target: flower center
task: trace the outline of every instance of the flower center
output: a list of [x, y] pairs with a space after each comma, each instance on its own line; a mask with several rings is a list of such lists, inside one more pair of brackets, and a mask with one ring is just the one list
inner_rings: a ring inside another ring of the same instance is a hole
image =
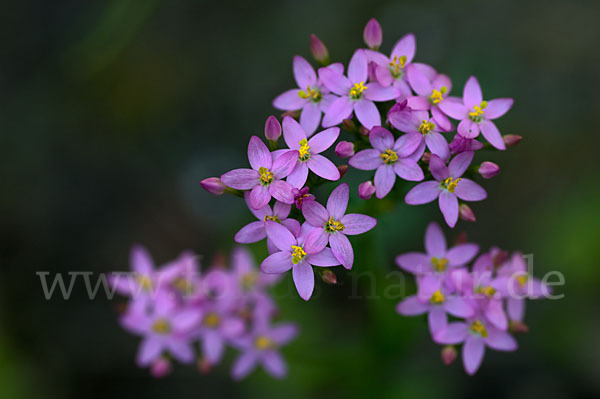
[[184, 278], [180, 277], [180, 278], [175, 279], [172, 284], [173, 287], [182, 293], [184, 293], [193, 292], [195, 289], [194, 285], [189, 281]]
[[322, 99], [322, 95], [321, 93], [318, 89], [307, 86], [307, 90], [301, 90], [298, 92], [298, 96], [303, 99], [307, 99], [313, 102], [318, 103]]
[[159, 334], [164, 335], [168, 334], [171, 330], [171, 328], [170, 324], [167, 320], [163, 318], [160, 318], [156, 320], [152, 326], [152, 330], [156, 333]]
[[491, 298], [495, 295], [497, 291], [492, 286], [480, 287], [482, 286], [478, 287], [477, 286], [476, 292], [480, 294], [482, 294], [489, 298]]
[[259, 350], [264, 350], [269, 349], [274, 347], [274, 342], [269, 338], [263, 335], [261, 335], [256, 338], [254, 342], [255, 347]]
[[301, 262], [305, 257], [307, 255], [306, 253], [301, 246], [297, 246], [293, 245], [291, 246], [292, 252], [292, 262], [293, 264], [297, 264]]
[[446, 86], [442, 86], [439, 90], [435, 89], [434, 88], [430, 97], [429, 96], [429, 101], [433, 104], [439, 104], [442, 100], [443, 102], [443, 95], [447, 93], [447, 88]]
[[330, 217], [328, 221], [326, 222], [325, 226], [325, 230], [329, 233], [333, 233], [337, 231], [343, 231], [345, 228], [344, 223], [343, 225], [340, 221], [336, 220], [335, 221], [333, 217]]
[[277, 217], [279, 216], [273, 215], [274, 216], [265, 215], [264, 217], [264, 221], [273, 221], [279, 223], [280, 221], [281, 220]]
[[261, 184], [266, 186], [270, 184], [273, 181], [274, 177], [273, 173], [268, 170], [268, 169], [264, 167], [260, 167], [259, 170], [260, 177], [259, 178]]
[[403, 73], [402, 69], [403, 70], [405, 66], [407, 61], [407, 57], [405, 55], [399, 56], [395, 55], [392, 60], [393, 61], [389, 63], [391, 72], [393, 77], [397, 79], [401, 77]]
[[477, 334], [484, 338], [488, 336], [488, 334], [487, 330], [484, 325], [480, 320], [476, 320], [471, 324], [470, 329], [472, 333]]
[[436, 126], [433, 122], [425, 120], [422, 120], [422, 121], [419, 127], [418, 126], [418, 131], [424, 135], [428, 133], [433, 130]]
[[442, 272], [446, 270], [448, 263], [448, 259], [444, 258], [431, 257], [431, 263], [434, 269], [438, 272]]
[[361, 98], [363, 94], [363, 93], [367, 88], [368, 87], [364, 85], [364, 81], [362, 81], [358, 83], [354, 83], [354, 84], [350, 90], [349, 95], [351, 99], [357, 100]]
[[445, 301], [445, 297], [444, 296], [439, 289], [432, 294], [430, 301], [433, 304], [440, 304], [444, 302]]
[[527, 283], [529, 276], [525, 274], [515, 277], [517, 281], [521, 287], [525, 286], [526, 282]]
[[151, 290], [153, 285], [150, 277], [146, 275], [138, 275], [134, 278], [140, 286], [143, 291], [149, 291]]
[[386, 149], [385, 152], [381, 153], [380, 156], [384, 163], [387, 164], [391, 164], [397, 161], [398, 160], [398, 156], [396, 152], [390, 149]]
[[469, 112], [469, 116], [471, 120], [478, 123], [482, 121], [483, 120], [484, 110], [487, 106], [487, 102], [483, 101], [479, 104], [481, 105], [476, 105], [473, 107], [473, 111]]
[[254, 287], [258, 277], [256, 272], [248, 272], [242, 276], [241, 281], [242, 288], [245, 290], [249, 290]]
[[206, 315], [203, 322], [206, 327], [213, 328], [217, 327], [220, 323], [220, 316], [213, 312]]
[[298, 143], [300, 144], [299, 155], [299, 160], [301, 161], [305, 161], [309, 159], [311, 154], [310, 153], [310, 147], [308, 143], [307, 139], [303, 139]]
[[451, 177], [447, 177], [442, 183], [442, 187], [446, 189], [451, 193], [455, 193], [454, 192], [457, 186], [461, 179], [462, 178], [457, 178], [455, 179]]

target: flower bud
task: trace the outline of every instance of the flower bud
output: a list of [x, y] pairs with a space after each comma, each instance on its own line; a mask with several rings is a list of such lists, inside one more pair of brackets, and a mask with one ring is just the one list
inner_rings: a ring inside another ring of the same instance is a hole
[[508, 134], [503, 136], [503, 140], [505, 144], [507, 147], [511, 147], [515, 145], [521, 141], [522, 140], [522, 136], [512, 134]]
[[454, 346], [450, 345], [448, 345], [443, 347], [441, 354], [442, 360], [445, 365], [449, 365], [453, 363], [457, 356], [457, 352]]
[[223, 184], [219, 178], [215, 177], [210, 177], [212, 178], [207, 178], [201, 181], [200, 184], [205, 190], [212, 194], [217, 195], [222, 195], [225, 191], [227, 187]]
[[337, 168], [340, 174], [340, 178], [344, 176], [347, 172], [349, 168], [349, 166], [347, 165], [338, 165]]
[[501, 250], [497, 248], [496, 249], [492, 249], [491, 254], [492, 252], [492, 258], [493, 264], [495, 268], [501, 267], [509, 258], [509, 252], [505, 250]]
[[499, 173], [500, 169], [498, 165], [492, 162], [486, 161], [480, 165], [480, 166], [478, 170], [479, 174], [485, 179], [489, 179], [495, 176]]
[[335, 148], [335, 152], [338, 157], [343, 158], [347, 158], [353, 156], [355, 153], [354, 148], [354, 144], [351, 142], [345, 141], [340, 141], [336, 146]]
[[371, 198], [374, 193], [375, 193], [376, 189], [372, 182], [371, 181], [367, 181], [362, 183], [358, 186], [358, 194], [360, 198], [366, 200]]
[[454, 245], [458, 245], [463, 244], [468, 242], [468, 237], [466, 232], [462, 231], [461, 231], [457, 236], [454, 241]]
[[383, 35], [381, 26], [375, 18], [371, 18], [365, 27], [363, 34], [363, 38], [366, 44], [373, 50], [377, 50], [382, 42], [382, 35]]
[[206, 359], [202, 358], [197, 361], [197, 367], [199, 372], [204, 375], [209, 374], [212, 370], [212, 366], [210, 362]]
[[320, 39], [315, 35], [311, 33], [310, 40], [310, 46], [311, 52], [315, 60], [321, 64], [325, 65], [329, 64], [329, 55], [328, 51], [326, 47]]
[[294, 202], [297, 209], [302, 210], [302, 206], [304, 202], [309, 201], [311, 201], [315, 199], [314, 195], [310, 194], [309, 193], [309, 187], [305, 187], [301, 189], [294, 188], [292, 189], [292, 193], [294, 197]]
[[172, 371], [172, 367], [171, 363], [168, 359], [164, 357], [160, 357], [151, 365], [150, 372], [153, 377], [157, 378], [161, 378], [167, 376]]
[[362, 135], [367, 136], [370, 134], [370, 130], [363, 126], [360, 126], [359, 131]]
[[425, 151], [422, 156], [421, 159], [424, 163], [428, 164], [432, 154], [430, 152], [426, 151]]
[[342, 125], [345, 130], [349, 132], [353, 132], [356, 130], [356, 126], [353, 120], [351, 119], [345, 119], [342, 121]]
[[514, 320], [510, 320], [512, 321], [509, 321], [509, 331], [513, 333], [525, 333], [529, 332], [529, 328], [525, 323], [518, 321]]
[[333, 271], [328, 268], [318, 268], [319, 273], [321, 278], [325, 283], [330, 284], [332, 285], [337, 284], [337, 279], [336, 275]]
[[282, 129], [280, 122], [275, 117], [271, 115], [267, 119], [265, 123], [264, 133], [266, 138], [270, 141], [277, 141], [281, 135]]
[[459, 210], [459, 215], [461, 219], [467, 221], [471, 222], [475, 222], [476, 218], [474, 213], [470, 207], [466, 204], [464, 204], [464, 203], [460, 205]]

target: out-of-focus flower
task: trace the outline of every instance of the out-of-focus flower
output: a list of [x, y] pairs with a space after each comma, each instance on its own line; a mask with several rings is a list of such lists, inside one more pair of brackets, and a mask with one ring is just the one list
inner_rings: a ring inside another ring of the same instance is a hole
[[332, 191], [327, 202], [327, 209], [315, 201], [306, 204], [303, 208], [303, 214], [309, 224], [314, 227], [307, 238], [307, 242], [314, 244], [316, 248], [323, 248], [329, 243], [334, 256], [346, 269], [351, 269], [353, 264], [354, 256], [352, 245], [346, 235], [356, 235], [364, 233], [372, 229], [376, 225], [377, 221], [372, 217], [360, 214], [345, 214], [349, 198], [349, 186], [344, 182]]
[[444, 346], [441, 352], [441, 356], [442, 360], [445, 365], [449, 365], [453, 363], [457, 357], [457, 353], [456, 348], [452, 345], [446, 345], [448, 346]]
[[419, 184], [410, 191], [405, 198], [406, 203], [412, 205], [425, 204], [439, 198], [439, 206], [447, 224], [451, 227], [455, 227], [458, 217], [459, 209], [457, 197], [465, 201], [480, 201], [487, 197], [485, 190], [476, 183], [469, 179], [461, 177], [471, 163], [473, 156], [473, 152], [464, 152], [455, 156], [450, 162], [448, 166], [435, 154], [430, 157], [429, 168], [436, 181], [427, 181]]
[[265, 123], [264, 133], [266, 138], [271, 141], [277, 141], [281, 135], [282, 129], [280, 122], [275, 117], [271, 115], [267, 119]]
[[371, 18], [366, 25], [363, 33], [363, 37], [364, 41], [367, 45], [367, 46], [373, 50], [377, 50], [382, 43], [383, 35], [382, 29], [380, 24], [375, 18]]
[[369, 180], [360, 184], [358, 187], [358, 194], [361, 199], [363, 199], [367, 200], [371, 198], [374, 193], [375, 195], [376, 189], [374, 185], [373, 185], [372, 181]]
[[371, 170], [376, 169], [374, 180], [374, 184], [376, 188], [376, 196], [381, 199], [389, 193], [395, 184], [396, 175], [406, 180], [413, 181], [418, 181], [422, 180], [424, 176], [422, 171], [416, 162], [422, 154], [414, 154], [418, 149], [422, 139], [421, 135], [415, 133], [403, 135], [395, 141], [393, 135], [386, 129], [382, 127], [374, 127], [369, 136], [369, 140], [373, 148], [360, 151], [349, 160], [349, 163], [352, 167], [363, 170]]
[[325, 128], [339, 124], [353, 112], [362, 125], [369, 129], [382, 124], [379, 112], [373, 101], [387, 101], [393, 99], [397, 96], [396, 91], [393, 87], [383, 87], [377, 82], [368, 82], [368, 60], [364, 50], [359, 49], [354, 54], [348, 66], [348, 77], [330, 68], [321, 68], [318, 73], [324, 85], [331, 91], [339, 96], [326, 111], [322, 124]]
[[156, 378], [161, 378], [166, 376], [171, 373], [172, 367], [171, 363], [169, 359], [165, 357], [161, 357], [155, 360], [151, 366], [151, 375]]
[[449, 148], [452, 154], [455, 154], [468, 151], [475, 151], [479, 150], [483, 148], [483, 143], [475, 139], [471, 138], [466, 138], [458, 134], [456, 134], [453, 139], [451, 143], [449, 144]]
[[208, 192], [215, 195], [222, 195], [225, 191], [226, 190], [226, 186], [222, 183], [220, 179], [216, 177], [210, 177], [212, 178], [207, 178], [201, 181], [200, 183], [203, 188]]
[[481, 88], [476, 78], [472, 75], [466, 83], [464, 88], [462, 102], [456, 98], [449, 98], [439, 104], [440, 109], [449, 116], [460, 121], [457, 130], [459, 134], [467, 138], [474, 138], [478, 136], [480, 131], [488, 142], [497, 149], [504, 150], [506, 147], [501, 134], [492, 120], [499, 118], [507, 112], [513, 106], [513, 99], [507, 98], [501, 98], [488, 101], [483, 100]]
[[335, 148], [335, 152], [338, 157], [343, 158], [347, 158], [352, 156], [355, 154], [354, 149], [354, 143], [346, 141], [339, 141]]
[[498, 165], [492, 162], [487, 161], [483, 161], [478, 170], [479, 174], [485, 179], [489, 179], [497, 175], [500, 171], [500, 169]]
[[250, 204], [253, 209], [259, 209], [268, 204], [272, 196], [284, 203], [293, 204], [292, 187], [288, 183], [282, 180], [291, 173], [297, 161], [299, 155], [298, 151], [292, 150], [283, 154], [273, 161], [272, 156], [265, 144], [258, 137], [254, 136], [250, 139], [248, 150], [248, 158], [252, 169], [235, 169], [226, 173], [221, 176], [221, 181], [229, 187], [240, 190], [251, 190], [250, 195]]

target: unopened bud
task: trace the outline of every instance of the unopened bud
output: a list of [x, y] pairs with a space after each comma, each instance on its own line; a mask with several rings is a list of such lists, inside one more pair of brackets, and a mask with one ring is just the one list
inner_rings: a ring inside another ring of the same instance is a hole
[[476, 218], [474, 213], [470, 207], [466, 204], [461, 204], [459, 208], [459, 215], [461, 219], [467, 221], [471, 222], [475, 222]]
[[291, 111], [286, 111], [281, 114], [281, 117], [282, 119], [288, 116], [292, 117], [294, 119], [298, 119], [299, 115], [300, 117], [300, 112], [297, 110], [289, 110]]
[[432, 154], [429, 152], [425, 151], [422, 156], [421, 159], [424, 163], [428, 164]]
[[157, 378], [161, 378], [167, 376], [172, 371], [172, 367], [171, 363], [168, 359], [164, 357], [160, 357], [151, 365], [150, 372], [153, 377]]
[[480, 165], [480, 166], [478, 170], [479, 174], [485, 179], [489, 179], [497, 175], [500, 171], [500, 169], [498, 165], [492, 162], [486, 161]]
[[374, 193], [375, 193], [376, 189], [372, 182], [371, 181], [367, 181], [362, 183], [358, 186], [358, 194], [360, 198], [366, 200], [371, 198]]
[[227, 187], [223, 184], [219, 178], [215, 177], [210, 177], [212, 178], [207, 178], [201, 181], [200, 183], [203, 188], [210, 193], [216, 195], [222, 195], [225, 191]]
[[335, 273], [331, 270], [327, 268], [318, 268], [317, 270], [319, 271], [321, 279], [326, 283], [332, 285], [337, 284], [337, 278]]
[[454, 245], [458, 245], [466, 243], [468, 240], [467, 232], [461, 231], [457, 236], [455, 240], [454, 241]]
[[325, 65], [329, 64], [329, 55], [328, 51], [326, 47], [320, 39], [315, 35], [311, 33], [310, 40], [310, 46], [311, 52], [315, 60], [321, 64]]
[[206, 359], [204, 358], [200, 358], [197, 363], [197, 367], [200, 373], [205, 375], [211, 372], [212, 370], [212, 366], [210, 362]]
[[515, 145], [521, 141], [522, 140], [522, 136], [512, 134], [508, 134], [503, 136], [503, 140], [505, 144], [507, 147], [511, 147]]
[[351, 142], [345, 141], [340, 141], [336, 146], [335, 148], [335, 152], [338, 157], [343, 158], [347, 158], [353, 156], [355, 153], [354, 148], [354, 144]]
[[352, 119], [345, 119], [342, 121], [342, 125], [345, 130], [349, 132], [354, 132], [356, 129], [356, 125]]
[[264, 133], [266, 138], [270, 141], [277, 141], [281, 135], [282, 129], [280, 122], [275, 117], [271, 115], [267, 119], [265, 123]]
[[449, 365], [453, 363], [455, 360], [457, 356], [457, 352], [454, 346], [450, 345], [446, 345], [448, 346], [444, 346], [441, 352], [441, 356], [442, 360], [445, 365]]
[[340, 174], [340, 178], [344, 176], [347, 172], [349, 168], [349, 166], [347, 165], [338, 165], [337, 168]]
[[524, 323], [519, 321], [514, 320], [510, 320], [512, 321], [509, 321], [509, 331], [515, 333], [525, 333], [529, 332], [529, 330], [528, 326]]
[[509, 256], [509, 252], [505, 250], [501, 250], [499, 249], [495, 251], [493, 251], [492, 259], [494, 267], [498, 268], [499, 267], [503, 265], [508, 260]]
[[363, 126], [360, 126], [359, 131], [362, 135], [367, 136], [369, 135], [370, 131], [370, 130]]
[[376, 50], [378, 49], [382, 42], [382, 35], [383, 35], [381, 26], [375, 18], [371, 18], [365, 27], [363, 34], [363, 38], [365, 42], [371, 49]]

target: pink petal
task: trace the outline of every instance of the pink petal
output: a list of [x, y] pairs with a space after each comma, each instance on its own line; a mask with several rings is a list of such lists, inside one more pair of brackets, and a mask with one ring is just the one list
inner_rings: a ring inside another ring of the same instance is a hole
[[364, 233], [370, 230], [376, 226], [377, 222], [375, 218], [365, 215], [359, 214], [347, 214], [342, 217], [341, 221], [345, 228], [343, 231], [344, 234], [349, 235], [356, 235]]
[[485, 350], [485, 345], [482, 339], [473, 336], [469, 336], [466, 340], [463, 349], [463, 361], [466, 372], [470, 375], [473, 375], [478, 369], [483, 359], [484, 354]]
[[291, 89], [276, 97], [273, 101], [273, 106], [278, 109], [288, 111], [293, 111], [301, 109], [308, 101], [298, 96], [299, 89]]
[[193, 362], [195, 353], [190, 344], [183, 341], [179, 341], [171, 339], [166, 342], [167, 349], [174, 358], [181, 363], [188, 364]]
[[260, 221], [264, 221], [266, 215], [271, 216], [272, 216], [273, 212], [270, 206], [266, 205], [265, 207], [258, 209], [253, 209], [250, 202], [250, 191], [246, 191], [245, 193], [244, 191], [244, 198], [247, 205], [252, 214]]
[[308, 146], [309, 144], [311, 154], [318, 154], [324, 151], [330, 147], [337, 139], [341, 130], [337, 127], [333, 127], [335, 128], [330, 128], [316, 134], [308, 140]]
[[305, 300], [305, 301], [309, 300], [311, 296], [314, 289], [314, 274], [311, 266], [306, 260], [292, 266], [293, 279], [297, 290], [301, 298]]
[[421, 183], [416, 186], [408, 192], [405, 198], [405, 202], [410, 205], [418, 205], [428, 203], [433, 201], [439, 196], [441, 191], [439, 183], [436, 181], [428, 181]]
[[477, 244], [467, 243], [463, 243], [465, 244], [460, 244], [453, 247], [448, 250], [445, 257], [449, 260], [450, 266], [455, 267], [459, 267], [464, 265], [470, 262], [475, 256], [479, 250], [479, 246]]
[[432, 131], [424, 136], [427, 146], [431, 152], [441, 158], [444, 162], [447, 161], [450, 156], [450, 151], [448, 143], [444, 137], [438, 132]]
[[485, 343], [491, 348], [500, 351], [513, 351], [517, 349], [518, 345], [516, 341], [509, 333], [492, 328], [488, 329], [488, 336], [485, 340]]
[[275, 179], [281, 179], [287, 176], [292, 172], [298, 161], [299, 153], [295, 150], [291, 150], [284, 153], [275, 160], [271, 170], [273, 174]]
[[456, 185], [455, 194], [461, 199], [467, 201], [479, 201], [485, 199], [487, 195], [486, 191], [480, 186], [476, 183], [469, 179], [465, 178], [461, 178], [461, 179], [457, 186]]
[[374, 179], [374, 184], [376, 188], [376, 197], [379, 199], [384, 198], [391, 190], [395, 184], [396, 176], [394, 169], [391, 165], [386, 165], [384, 164], [377, 168]]
[[277, 216], [279, 219], [283, 219], [287, 218], [291, 210], [291, 205], [277, 201], [274, 205], [273, 208], [273, 215]]
[[272, 159], [271, 154], [266, 146], [261, 139], [256, 136], [252, 136], [249, 143], [248, 148], [248, 158], [251, 166], [254, 170], [258, 170], [261, 166], [271, 170], [272, 163]]
[[430, 95], [432, 92], [432, 88], [431, 84], [429, 80], [422, 71], [417, 68], [413, 65], [409, 65], [406, 67], [407, 77], [408, 81], [413, 90], [419, 95], [424, 96]]
[[278, 223], [273, 221], [265, 221], [265, 227], [267, 235], [278, 248], [282, 251], [290, 251], [292, 245], [297, 245], [297, 241], [290, 231], [285, 227]]
[[439, 105], [431, 108], [432, 119], [441, 131], [446, 132], [453, 130], [453, 125], [445, 114], [440, 110]]
[[216, 364], [221, 358], [223, 353], [224, 347], [224, 341], [219, 332], [214, 330], [208, 330], [204, 335], [202, 344], [203, 354], [206, 359], [212, 364]]
[[281, 356], [278, 352], [270, 351], [263, 356], [262, 361], [264, 367], [267, 372], [276, 378], [283, 378], [287, 372], [285, 364]]
[[465, 105], [468, 109], [472, 109], [475, 105], [479, 106], [483, 99], [481, 89], [477, 79], [472, 75], [467, 81], [464, 87], [463, 94], [463, 101]]
[[303, 108], [300, 117], [300, 124], [306, 133], [307, 137], [309, 137], [315, 132], [319, 125], [321, 120], [321, 115], [322, 113], [319, 104], [308, 102]]
[[368, 72], [368, 66], [367, 57], [363, 50], [359, 49], [353, 55], [349, 63], [348, 68], [348, 77], [351, 83], [367, 82]]
[[329, 218], [329, 214], [325, 207], [319, 203], [315, 201], [310, 201], [304, 203], [302, 207], [302, 211], [305, 218], [307, 222], [316, 227], [322, 227], [326, 223]]
[[411, 155], [419, 146], [423, 140], [423, 135], [419, 133], [408, 133], [400, 136], [395, 142], [393, 148], [398, 154], [399, 158], [405, 158]]
[[464, 318], [468, 318], [473, 316], [475, 312], [473, 308], [469, 302], [463, 298], [451, 296], [446, 298], [446, 300], [443, 305], [446, 311], [452, 315], [456, 317]]
[[330, 235], [329, 242], [333, 253], [336, 258], [346, 269], [350, 270], [352, 267], [354, 258], [353, 249], [348, 239], [344, 234], [339, 233], [335, 233]]
[[378, 110], [374, 103], [370, 100], [364, 98], [354, 103], [354, 109], [357, 118], [362, 125], [368, 129], [371, 129], [375, 126], [380, 126], [381, 122], [380, 115]]
[[295, 219], [286, 219], [281, 221], [281, 224], [287, 228], [292, 234], [296, 236], [300, 233], [301, 227], [299, 222]]
[[416, 110], [427, 110], [431, 108], [431, 104], [427, 96], [412, 96], [414, 97], [409, 97], [407, 100], [407, 104], [411, 109]]
[[234, 170], [227, 172], [220, 177], [221, 181], [227, 186], [239, 190], [248, 190], [254, 188], [258, 183], [259, 173], [252, 169], [234, 169]]
[[352, 85], [352, 83], [341, 73], [330, 68], [319, 68], [319, 75], [320, 79], [327, 89], [336, 94], [346, 96]]
[[306, 258], [307, 262], [315, 266], [328, 267], [340, 265], [340, 263], [334, 255], [330, 248], [324, 248], [323, 250], [317, 253], [308, 255]]
[[352, 112], [353, 108], [353, 103], [347, 96], [343, 96], [336, 99], [331, 105], [326, 112], [323, 118], [322, 125], [324, 127], [330, 127], [341, 123], [343, 119], [347, 118]]
[[481, 133], [491, 145], [500, 150], [505, 150], [506, 146], [504, 142], [501, 134], [496, 126], [493, 122], [488, 120], [484, 120], [480, 125]]
[[269, 188], [265, 186], [260, 185], [256, 185], [250, 193], [250, 206], [254, 209], [260, 209], [264, 207], [268, 204], [271, 199], [271, 194]]
[[314, 86], [317, 82], [317, 77], [315, 72], [313, 68], [303, 57], [299, 56], [294, 56], [293, 61], [293, 68], [294, 76], [299, 88], [305, 89], [309, 86]]
[[448, 226], [452, 228], [455, 226], [458, 218], [458, 201], [455, 195], [444, 190], [441, 193], [439, 197], [439, 206], [442, 213]]
[[438, 306], [432, 308], [428, 315], [428, 322], [430, 331], [433, 336], [440, 331], [446, 328], [448, 323], [446, 313], [443, 308]]
[[397, 265], [403, 269], [411, 273], [415, 274], [419, 274], [425, 272], [430, 264], [430, 257], [422, 253], [411, 252], [397, 256], [395, 260]]
[[461, 177], [467, 169], [471, 163], [474, 155], [473, 151], [467, 151], [459, 154], [454, 157], [448, 166], [449, 174], [451, 176], [455, 179]]
[[512, 98], [500, 98], [498, 99], [491, 100], [487, 102], [487, 106], [485, 109], [485, 118], [492, 120], [498, 118], [502, 116], [508, 112], [512, 106], [514, 101]]
[[343, 217], [346, 210], [349, 198], [349, 187], [347, 183], [342, 183], [335, 188], [331, 193], [328, 199], [327, 204], [327, 210], [330, 216], [332, 216], [335, 220], [339, 220]]
[[468, 111], [466, 107], [460, 99], [454, 98], [446, 98], [438, 104], [439, 109], [450, 117], [454, 119], [459, 120], [464, 119], [468, 115]]
[[492, 324], [497, 328], [502, 330], [506, 330], [508, 326], [508, 321], [502, 305], [502, 301], [499, 299], [491, 299], [488, 303], [484, 313], [488, 321]]
[[328, 242], [329, 238], [329, 234], [325, 232], [324, 227], [314, 227], [306, 236], [303, 245], [305, 252], [309, 255], [317, 254], [323, 250], [326, 246]]
[[375, 126], [369, 134], [369, 140], [372, 146], [377, 150], [383, 152], [387, 149], [393, 148], [394, 144], [394, 138], [391, 132], [384, 128], [379, 126]]
[[454, 322], [448, 324], [445, 328], [437, 332], [433, 337], [435, 342], [440, 344], [444, 344], [451, 345], [458, 344], [462, 342], [466, 339], [469, 334], [467, 324], [460, 322]]
[[235, 234], [234, 238], [235, 242], [244, 244], [253, 243], [261, 240], [265, 238], [266, 234], [264, 225], [264, 221], [256, 221], [249, 224], [243, 227]]
[[375, 76], [379, 84], [380, 84], [385, 87], [390, 86], [392, 83], [394, 79], [386, 63], [386, 65], [385, 66], [377, 65], [375, 69]]
[[383, 161], [380, 156], [381, 152], [375, 149], [367, 149], [359, 152], [352, 157], [348, 161], [349, 165], [357, 169], [364, 170], [371, 170], [375, 169], [381, 165]]
[[394, 172], [399, 176], [404, 179], [408, 181], [419, 181], [423, 180], [424, 176], [423, 171], [415, 161], [408, 159], [399, 159], [393, 166]]
[[432, 221], [428, 226], [425, 235], [425, 248], [428, 255], [432, 257], [445, 257], [446, 251], [447, 246], [445, 237], [442, 230], [438, 224]]
[[297, 151], [300, 147], [300, 141], [307, 138], [305, 131], [301, 125], [293, 118], [289, 116], [284, 117], [282, 125], [284, 140], [289, 148]]
[[138, 350], [137, 359], [137, 363], [139, 367], [145, 367], [152, 363], [157, 357], [159, 357], [163, 349], [163, 344], [162, 346], [161, 340], [155, 337], [149, 336], [144, 339], [141, 343]]
[[307, 179], [308, 173], [308, 166], [306, 162], [298, 162], [292, 172], [288, 176], [286, 180], [292, 187], [300, 189], [304, 186]]
[[280, 251], [282, 252], [277, 252], [269, 256], [262, 262], [260, 267], [262, 272], [267, 273], [283, 273], [291, 269], [293, 264], [292, 261], [291, 253], [286, 251]]
[[509, 297], [507, 300], [507, 311], [508, 315], [511, 320], [522, 321], [524, 316], [525, 308], [525, 300], [523, 299]]
[[256, 355], [252, 352], [245, 352], [238, 356], [233, 365], [232, 370], [232, 378], [235, 380], [239, 380], [245, 378], [256, 366]]
[[476, 138], [479, 134], [480, 130], [478, 124], [467, 118], [461, 120], [457, 128], [457, 132], [463, 137], [468, 138]]
[[153, 273], [154, 269], [154, 264], [152, 259], [150, 255], [146, 249], [140, 245], [136, 245], [131, 249], [130, 256], [130, 263], [133, 271], [143, 275], [149, 275]]
[[416, 43], [415, 36], [411, 33], [404, 35], [400, 40], [399, 38], [398, 42], [394, 45], [391, 55], [391, 59], [395, 56], [401, 57], [402, 56], [406, 56], [407, 60], [406, 62], [409, 63], [413, 60], [415, 54], [416, 48]]
[[333, 181], [339, 180], [340, 176], [339, 171], [333, 162], [323, 156], [319, 154], [313, 154], [309, 160], [307, 161], [307, 165], [311, 171], [312, 171], [317, 175], [325, 179]]
[[379, 102], [392, 100], [398, 97], [398, 92], [396, 88], [392, 86], [385, 87], [377, 83], [373, 82], [369, 82], [367, 86], [367, 90], [364, 92], [364, 96], [370, 100]]
[[399, 314], [406, 316], [411, 316], [420, 315], [426, 312], [429, 308], [428, 304], [422, 302], [415, 296], [409, 296], [402, 301], [397, 305], [396, 310]]
[[429, 163], [429, 167], [432, 174], [434, 178], [438, 181], [442, 181], [449, 177], [449, 172], [447, 167], [444, 161], [436, 154], [432, 154]]

